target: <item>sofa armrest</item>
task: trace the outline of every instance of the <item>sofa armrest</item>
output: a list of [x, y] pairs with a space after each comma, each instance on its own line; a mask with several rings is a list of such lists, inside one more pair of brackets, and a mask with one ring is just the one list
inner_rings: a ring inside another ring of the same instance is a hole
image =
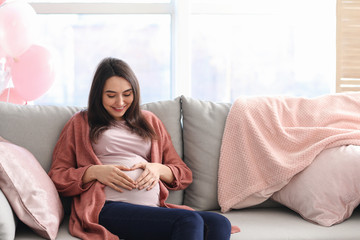
[[8, 201], [6, 197], [0, 189], [0, 239], [7, 240], [13, 239], [15, 238], [15, 234], [17, 222], [17, 218], [16, 218]]

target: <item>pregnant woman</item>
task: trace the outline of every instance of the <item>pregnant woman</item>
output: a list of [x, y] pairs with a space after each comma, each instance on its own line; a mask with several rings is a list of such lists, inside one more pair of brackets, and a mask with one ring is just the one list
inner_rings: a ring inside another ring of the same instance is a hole
[[140, 93], [138, 81], [135, 75], [128, 65], [123, 60], [112, 58], [106, 58], [99, 65], [95, 73], [89, 95], [88, 108], [75, 114], [66, 124], [55, 147], [53, 155], [53, 161], [49, 174], [61, 195], [73, 197], [72, 210], [70, 218], [69, 229], [71, 234], [82, 239], [97, 240], [117, 239], [136, 240], [152, 239], [161, 240], [228, 240], [232, 230], [229, 220], [218, 213], [194, 211], [187, 206], [170, 204], [165, 202], [168, 196], [168, 189], [177, 190], [186, 188], [192, 182], [192, 173], [177, 154], [172, 144], [171, 139], [162, 122], [153, 113], [139, 109]]

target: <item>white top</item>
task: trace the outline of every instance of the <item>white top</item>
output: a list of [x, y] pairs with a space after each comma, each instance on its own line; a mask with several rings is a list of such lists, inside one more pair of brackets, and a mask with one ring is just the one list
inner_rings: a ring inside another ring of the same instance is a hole
[[[134, 133], [127, 127], [123, 121], [118, 121], [115, 126], [111, 126], [100, 135], [97, 143], [92, 143], [94, 151], [102, 163], [106, 165], [121, 165], [131, 167], [135, 164], [141, 162], [148, 162], [150, 158], [151, 140], [145, 140], [135, 133]], [[124, 189], [122, 193], [115, 190], [107, 186], [105, 188], [106, 200], [126, 202], [134, 204], [153, 206], [159, 206], [159, 199], [160, 187], [158, 183], [154, 188], [148, 191], [145, 187], [143, 190], [133, 189], [131, 191]], [[124, 171], [129, 177], [135, 180], [140, 176], [144, 169], [137, 169], [132, 171]]]

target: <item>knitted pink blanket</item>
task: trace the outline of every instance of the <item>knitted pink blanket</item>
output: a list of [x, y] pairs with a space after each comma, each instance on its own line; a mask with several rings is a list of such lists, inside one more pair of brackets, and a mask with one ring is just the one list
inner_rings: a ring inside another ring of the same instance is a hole
[[280, 97], [252, 97], [248, 98], [242, 97], [236, 100], [230, 110], [226, 123], [222, 142], [219, 166], [218, 197], [222, 212], [237, 208], [242, 208], [261, 203], [271, 196], [274, 192], [285, 186], [292, 177], [307, 167], [322, 150], [332, 147], [351, 144], [360, 146], [360, 94], [333, 94], [314, 98]]

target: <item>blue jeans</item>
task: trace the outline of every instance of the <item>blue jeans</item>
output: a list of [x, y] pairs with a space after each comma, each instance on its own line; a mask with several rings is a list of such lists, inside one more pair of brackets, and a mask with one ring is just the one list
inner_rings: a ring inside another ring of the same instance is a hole
[[231, 224], [227, 218], [217, 213], [200, 211], [193, 211], [181, 209], [174, 209], [159, 207], [154, 207], [144, 206], [120, 202], [107, 201], [101, 211], [99, 217], [99, 223], [111, 232], [116, 235], [121, 239], [130, 240], [206, 240], [226, 240], [230, 239], [231, 229]]

